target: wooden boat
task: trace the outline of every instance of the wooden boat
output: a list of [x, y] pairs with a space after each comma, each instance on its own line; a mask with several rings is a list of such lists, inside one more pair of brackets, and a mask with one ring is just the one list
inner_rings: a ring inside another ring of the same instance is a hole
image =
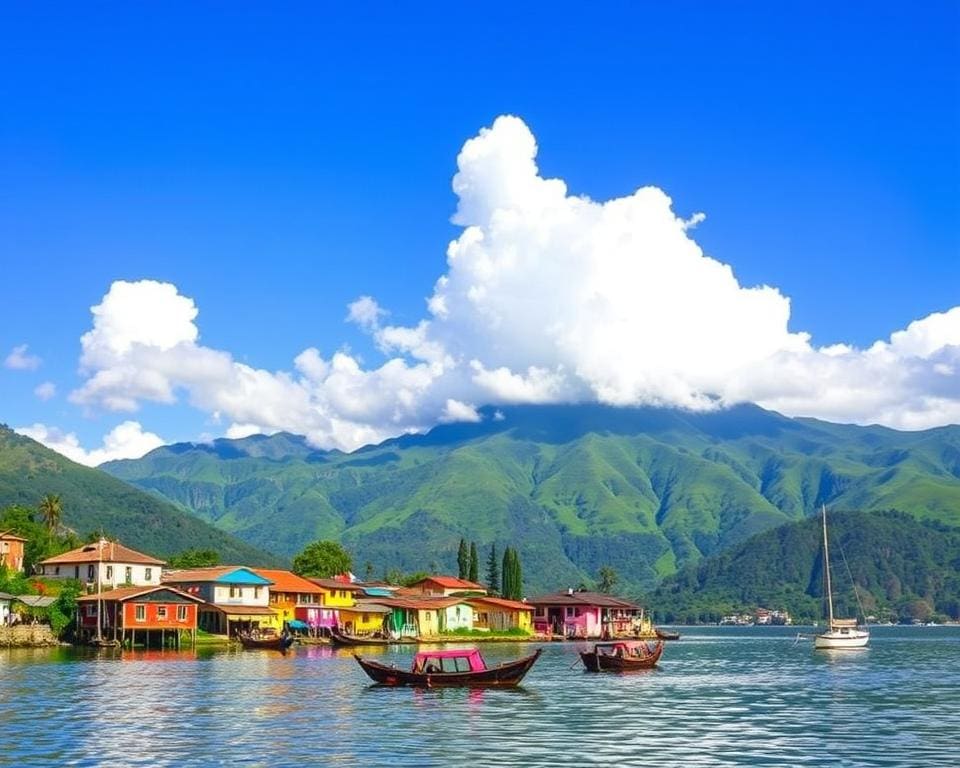
[[398, 644], [415, 644], [417, 641], [413, 638], [404, 638], [392, 639], [388, 637], [360, 636], [345, 633], [335, 629], [330, 629], [330, 641], [332, 645], [341, 647], [360, 646], [380, 646]]
[[680, 633], [676, 631], [665, 630], [660, 628], [655, 628], [655, 632], [657, 640], [671, 641], [680, 639]]
[[512, 687], [518, 685], [543, 652], [538, 648], [533, 654], [515, 661], [502, 663], [495, 666], [487, 666], [478, 649], [422, 651], [416, 654], [411, 670], [403, 670], [354, 655], [357, 661], [368, 676], [382, 686], [408, 686], [425, 688], [446, 687]]
[[581, 659], [587, 671], [595, 672], [610, 671], [628, 671], [650, 669], [657, 664], [663, 651], [664, 641], [659, 640], [652, 646], [644, 641], [619, 641], [600, 643], [595, 644], [592, 651], [585, 651], [580, 653]]
[[290, 635], [267, 634], [261, 636], [257, 636], [246, 633], [242, 633], [237, 636], [244, 649], [265, 649], [285, 651], [295, 642], [295, 638]]
[[[829, 551], [827, 531], [826, 509], [824, 504], [822, 511], [823, 554], [824, 568], [825, 590], [828, 612], [828, 624], [825, 632], [814, 636], [814, 649], [856, 649], [866, 647], [869, 641], [869, 631], [860, 627], [856, 619], [841, 619], [835, 617], [832, 596], [832, 590], [829, 559]], [[856, 583], [854, 589], [859, 604], [859, 596], [856, 592]]]

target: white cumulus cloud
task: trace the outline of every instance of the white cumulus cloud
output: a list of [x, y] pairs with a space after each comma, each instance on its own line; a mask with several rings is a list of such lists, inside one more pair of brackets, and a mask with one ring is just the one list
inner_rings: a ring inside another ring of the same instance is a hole
[[104, 436], [102, 447], [89, 451], [83, 448], [75, 433], [66, 433], [56, 428], [39, 423], [29, 426], [15, 428], [16, 432], [31, 438], [74, 461], [87, 466], [97, 466], [107, 461], [131, 458], [139, 458], [166, 442], [154, 433], [144, 431], [140, 423], [133, 421], [124, 421]]
[[34, 395], [44, 402], [51, 399], [56, 395], [56, 386], [53, 382], [45, 381], [34, 388]]
[[679, 215], [665, 191], [645, 186], [626, 196], [601, 202], [570, 193], [564, 181], [539, 175], [536, 139], [521, 119], [505, 115], [463, 145], [452, 184], [459, 200], [452, 220], [462, 229], [447, 249], [447, 266], [427, 298], [425, 316], [411, 326], [384, 325], [389, 312], [365, 294], [347, 307], [347, 319], [369, 334], [386, 360], [371, 368], [344, 350], [325, 356], [315, 347], [298, 354], [289, 371], [268, 371], [237, 362], [230, 352], [201, 345], [195, 303], [170, 283], [116, 281], [93, 311], [93, 328], [81, 338], [83, 383], [70, 398], [90, 409], [134, 411], [142, 401], [171, 403], [183, 400], [231, 422], [230, 434], [283, 430], [304, 434], [318, 446], [348, 449], [445, 421], [478, 419], [476, 404], [598, 401], [618, 405], [648, 404], [705, 410], [748, 400], [789, 414], [915, 429], [960, 420], [960, 306], [927, 316], [863, 349], [843, 343], [817, 348], [807, 333], [789, 330], [790, 300], [772, 285], [742, 286], [730, 265], [706, 255], [692, 236], [705, 214]]
[[35, 370], [42, 364], [41, 357], [28, 353], [28, 344], [22, 344], [14, 347], [4, 360], [4, 364], [8, 369], [17, 370]]

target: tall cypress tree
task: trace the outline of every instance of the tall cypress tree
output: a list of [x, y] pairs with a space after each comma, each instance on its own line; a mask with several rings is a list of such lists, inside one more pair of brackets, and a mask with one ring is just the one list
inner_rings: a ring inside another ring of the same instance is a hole
[[512, 555], [513, 551], [511, 547], [505, 547], [503, 554], [501, 569], [502, 578], [501, 583], [501, 593], [504, 598], [512, 598], [513, 587], [512, 580], [513, 576]]
[[478, 574], [479, 566], [478, 554], [475, 542], [471, 542], [470, 549], [470, 558], [468, 579], [472, 582], [477, 583], [479, 578]]
[[470, 553], [465, 539], [461, 538], [459, 545], [457, 558], [458, 566], [458, 575], [460, 579], [467, 579], [470, 571]]
[[488, 591], [495, 594], [500, 592], [500, 580], [499, 565], [496, 544], [492, 542], [487, 564], [487, 583]]
[[513, 595], [512, 599], [521, 600], [523, 596], [523, 587], [522, 568], [520, 558], [516, 550], [513, 551], [513, 567], [514, 569], [513, 582], [515, 594]]

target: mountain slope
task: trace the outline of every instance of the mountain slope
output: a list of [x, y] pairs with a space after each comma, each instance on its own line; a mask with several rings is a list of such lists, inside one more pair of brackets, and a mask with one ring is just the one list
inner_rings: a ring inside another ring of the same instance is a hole
[[628, 583], [650, 585], [663, 576], [769, 528], [809, 515], [822, 503], [867, 509], [899, 508], [915, 516], [948, 522], [960, 520], [960, 427], [908, 434], [878, 427], [859, 427], [788, 418], [748, 405], [705, 415], [667, 409], [578, 405], [484, 409], [481, 423], [442, 425], [423, 435], [401, 437], [348, 454], [312, 450], [303, 439], [288, 434], [163, 447], [138, 460], [104, 464], [104, 470], [168, 499], [245, 540], [290, 555], [318, 536], [339, 539], [355, 552], [359, 568], [369, 561], [378, 569], [453, 568], [458, 538], [518, 545], [530, 586], [572, 585], [591, 578], [601, 565], [611, 565]]
[[[919, 521], [899, 512], [836, 512], [829, 515], [834, 602], [840, 616], [854, 616], [857, 611], [854, 580], [866, 613], [887, 617], [912, 618], [912, 611], [921, 611], [917, 618], [934, 611], [960, 619], [960, 529], [929, 521]], [[722, 553], [713, 556], [666, 579], [647, 600], [659, 618], [668, 621], [715, 621], [722, 615], [760, 607], [787, 609], [798, 619], [822, 619], [823, 587], [822, 533], [818, 517], [786, 525], [758, 535]]]
[[241, 541], [175, 506], [116, 479], [104, 472], [79, 465], [0, 424], [0, 507], [17, 504], [34, 508], [44, 494], [60, 494], [63, 504], [63, 524], [83, 535], [101, 529], [132, 547], [163, 557], [193, 547], [216, 549], [224, 561], [267, 565], [277, 562], [278, 558]]

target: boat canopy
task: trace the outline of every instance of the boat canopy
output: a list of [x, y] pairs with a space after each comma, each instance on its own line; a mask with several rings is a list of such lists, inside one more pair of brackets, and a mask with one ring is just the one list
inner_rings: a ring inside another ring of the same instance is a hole
[[485, 670], [486, 666], [478, 649], [460, 649], [458, 650], [442, 650], [419, 652], [414, 657], [413, 671], [417, 672], [430, 671], [430, 667], [434, 667], [436, 672], [452, 672], [481, 671]]
[[286, 622], [289, 629], [300, 631], [304, 631], [309, 629], [309, 625], [305, 622], [297, 619]]
[[858, 623], [857, 619], [837, 619], [835, 618], [832, 623], [832, 626], [837, 627], [856, 627]]

